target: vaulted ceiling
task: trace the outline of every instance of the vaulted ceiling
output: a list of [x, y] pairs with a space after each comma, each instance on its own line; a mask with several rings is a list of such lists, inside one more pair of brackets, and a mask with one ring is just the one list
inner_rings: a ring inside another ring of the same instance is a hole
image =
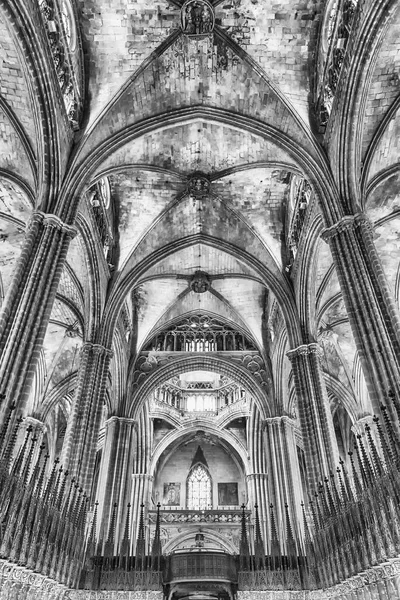
[[[290, 410], [290, 367], [284, 354], [289, 348], [314, 339], [322, 343], [328, 389], [332, 399], [347, 398], [354, 418], [367, 410], [368, 398], [329, 247], [317, 238], [334, 207], [335, 196], [327, 154], [333, 166], [339, 161], [334, 128], [324, 140], [315, 123], [315, 84], [324, 66], [329, 18], [334, 3], [317, 0], [213, 0], [214, 31], [201, 36], [191, 36], [182, 31], [181, 0], [71, 0], [76, 19], [77, 45], [70, 51], [84, 91], [83, 114], [80, 129], [64, 135], [60, 108], [57, 104], [60, 185], [55, 196], [60, 216], [68, 221], [78, 204], [78, 235], [72, 243], [45, 342], [42, 365], [64, 397], [71, 392], [60, 384], [77, 370], [73, 356], [78, 340], [98, 338], [115, 345], [114, 372], [125, 373], [111, 392], [114, 412], [125, 395], [131, 361], [154, 330], [183, 314], [204, 311], [237, 323], [256, 343], [273, 366], [273, 378], [279, 406]], [[14, 27], [0, 9], [1, 86], [0, 119], [0, 235], [2, 297], [8, 290], [20, 251], [24, 230], [35, 207], [50, 210], [42, 196], [47, 147], [39, 115], [40, 103]], [[360, 200], [376, 226], [376, 242], [393, 292], [399, 297], [398, 168], [398, 103], [399, 91], [398, 12], [392, 7], [390, 18], [377, 35], [373, 71], [358, 84], [363, 90], [363, 114], [352, 115], [365, 123], [352, 159], [367, 192]], [[294, 200], [294, 182], [305, 178], [313, 186], [304, 229], [309, 245], [293, 264], [288, 239]], [[112, 198], [107, 214], [113, 235], [111, 254], [105, 258], [90, 204], [90, 188], [107, 176]], [[205, 293], [195, 293], [189, 285], [197, 270], [209, 275], [210, 287]], [[196, 194], [191, 187], [197, 178], [206, 183], [206, 194]], [[371, 1], [361, 16], [367, 23]], [[68, 330], [69, 342], [62, 340]]]

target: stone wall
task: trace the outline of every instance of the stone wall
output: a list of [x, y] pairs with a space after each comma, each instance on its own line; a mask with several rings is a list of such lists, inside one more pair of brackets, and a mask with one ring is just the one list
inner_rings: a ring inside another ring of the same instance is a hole
[[153, 490], [153, 497], [163, 505], [164, 484], [169, 483], [180, 483], [180, 499], [179, 506], [186, 509], [186, 480], [190, 470], [192, 461], [198, 446], [201, 446], [207, 463], [212, 480], [212, 508], [218, 507], [218, 483], [223, 483], [238, 482], [238, 494], [239, 506], [244, 501], [245, 487], [243, 474], [239, 472], [238, 468], [230, 456], [222, 449], [218, 446], [196, 442], [192, 442], [186, 446], [181, 446], [167, 461], [157, 476]]

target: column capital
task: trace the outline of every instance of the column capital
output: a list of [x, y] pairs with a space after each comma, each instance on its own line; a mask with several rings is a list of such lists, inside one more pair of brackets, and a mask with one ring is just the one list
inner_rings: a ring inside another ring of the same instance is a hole
[[323, 240], [329, 243], [330, 240], [340, 234], [344, 231], [353, 230], [359, 227], [365, 227], [372, 232], [374, 231], [373, 225], [368, 217], [365, 213], [361, 212], [354, 215], [347, 215], [341, 218], [338, 222], [331, 226], [326, 228], [322, 231], [321, 236]]
[[294, 349], [289, 350], [286, 354], [290, 361], [292, 361], [296, 358], [300, 356], [315, 354], [320, 358], [322, 357], [322, 350], [319, 344], [314, 342], [315, 343], [305, 344], [300, 346]]
[[109, 356], [110, 358], [113, 356], [113, 352], [111, 349], [104, 346], [103, 345], [86, 341], [82, 346], [82, 351], [87, 351], [85, 352], [91, 351], [93, 354], [98, 355], [104, 355], [102, 354]]
[[151, 482], [154, 480], [154, 476], [146, 473], [132, 473], [131, 475], [132, 479], [136, 479], [141, 480], [141, 479], [145, 481], [147, 480]]
[[268, 425], [272, 425], [277, 424], [275, 425], [286, 424], [296, 428], [296, 424], [295, 420], [287, 415], [279, 415], [281, 416], [268, 417], [262, 421], [262, 424], [264, 428], [268, 426]]
[[351, 427], [351, 429], [355, 435], [359, 435], [364, 436], [365, 434], [365, 426], [367, 425], [374, 426], [373, 415], [366, 415], [366, 416], [359, 418]]
[[259, 478], [268, 478], [268, 473], [249, 473], [246, 475], [246, 479], [249, 480]]
[[26, 416], [24, 419], [24, 423], [33, 427], [34, 431], [41, 431], [45, 433], [47, 429], [45, 423], [38, 419], [32, 416]]
[[49, 213], [45, 213], [38, 210], [33, 213], [28, 224], [28, 228], [31, 224], [38, 223], [42, 223], [46, 227], [52, 227], [66, 234], [73, 239], [77, 234], [77, 229], [73, 226], [65, 223], [56, 215]]
[[106, 427], [116, 422], [118, 422], [123, 424], [132, 425], [134, 428], [137, 424], [137, 422], [135, 419], [113, 415], [105, 421], [105, 425]]

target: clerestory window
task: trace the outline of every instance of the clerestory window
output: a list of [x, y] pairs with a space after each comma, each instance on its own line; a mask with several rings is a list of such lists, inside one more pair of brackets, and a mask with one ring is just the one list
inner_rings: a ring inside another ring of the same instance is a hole
[[206, 510], [212, 508], [212, 484], [211, 477], [207, 469], [202, 464], [196, 464], [191, 470], [187, 479], [187, 508], [190, 510]]

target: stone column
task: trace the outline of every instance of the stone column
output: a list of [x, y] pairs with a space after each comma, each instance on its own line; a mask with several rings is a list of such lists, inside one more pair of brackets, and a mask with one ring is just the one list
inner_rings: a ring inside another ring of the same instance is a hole
[[114, 416], [105, 423], [105, 438], [101, 461], [99, 478], [96, 498], [99, 503], [100, 538], [106, 539], [114, 503], [118, 504], [118, 515], [115, 536], [115, 552], [118, 548], [118, 543], [123, 537], [127, 505], [131, 500], [132, 475], [134, 459], [134, 443], [136, 422], [132, 419]]
[[[0, 393], [4, 393], [8, 399], [18, 404], [13, 418], [25, 412], [30, 390], [56, 293], [71, 239], [76, 233], [74, 228], [63, 223], [57, 216], [45, 214], [38, 211], [33, 214], [28, 226], [20, 258], [16, 266], [14, 277], [7, 293], [0, 318]], [[0, 410], [0, 422], [4, 419], [6, 401]]]
[[[390, 388], [394, 392], [398, 407], [400, 407], [400, 320], [398, 310], [384, 273], [382, 265], [373, 240], [373, 226], [365, 214], [360, 213], [356, 215], [343, 217], [339, 222], [325, 230], [322, 235], [323, 239], [329, 243], [347, 312], [366, 381], [373, 409], [377, 415], [380, 411], [380, 404], [386, 403], [386, 393]], [[398, 423], [394, 407], [388, 402], [393, 422]]]
[[316, 489], [318, 482], [338, 467], [339, 456], [332, 418], [329, 406], [324, 378], [320, 362], [321, 356], [321, 349], [317, 343], [311, 343], [292, 350], [287, 353], [292, 365], [300, 422], [304, 446], [308, 486], [310, 492]]
[[106, 384], [112, 352], [111, 350], [101, 345], [87, 342], [82, 346], [77, 385], [72, 405], [71, 415], [68, 421], [66, 434], [62, 454], [62, 464], [69, 472], [71, 477], [75, 477], [80, 486], [89, 494], [94, 471], [96, 450], [106, 390]]
[[285, 503], [288, 503], [292, 526], [299, 539], [302, 534], [302, 520], [301, 503], [303, 499], [302, 485], [295, 438], [295, 423], [287, 416], [267, 418], [264, 422], [264, 429], [265, 445], [268, 463], [268, 492], [271, 502], [274, 506], [275, 515], [280, 515], [277, 524], [281, 540], [285, 540], [287, 532], [280, 530], [284, 521]]

